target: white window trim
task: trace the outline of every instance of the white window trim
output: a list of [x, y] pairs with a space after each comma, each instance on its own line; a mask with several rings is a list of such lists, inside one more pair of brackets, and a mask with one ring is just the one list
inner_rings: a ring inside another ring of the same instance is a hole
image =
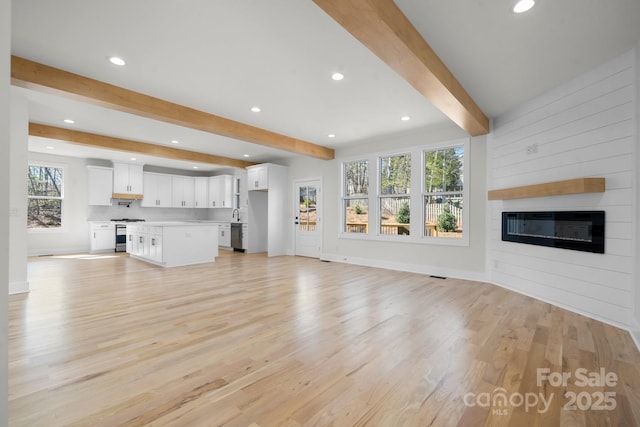
[[[67, 215], [65, 207], [66, 201], [66, 186], [68, 165], [54, 162], [40, 161], [28, 161], [28, 167], [32, 166], [49, 167], [62, 169], [62, 182], [61, 199], [62, 203], [61, 210], [61, 227], [55, 228], [31, 228], [27, 227], [27, 232], [30, 233], [38, 234], [57, 233], [66, 232], [68, 229], [66, 218]], [[24, 209], [28, 209], [28, 201], [29, 197], [27, 193], [27, 204]], [[47, 198], [46, 196], [41, 198]]]
[[[395, 242], [432, 245], [459, 246], [469, 246], [470, 200], [469, 190], [470, 184], [468, 180], [470, 176], [470, 137], [411, 147], [363, 154], [358, 156], [351, 156], [340, 159], [339, 165], [340, 171], [340, 185], [338, 209], [339, 209], [338, 237], [342, 239]], [[463, 172], [465, 181], [463, 187], [463, 202], [464, 206], [463, 225], [463, 238], [454, 238], [423, 236], [424, 210], [422, 206], [424, 193], [425, 171], [423, 166], [424, 152], [447, 148], [460, 145], [464, 146], [464, 153]], [[380, 234], [379, 214], [380, 186], [380, 157], [393, 156], [411, 154], [412, 161], [410, 204], [411, 218], [419, 218], [419, 221], [412, 221], [410, 225], [410, 234], [400, 236]], [[343, 207], [345, 182], [344, 169], [345, 163], [363, 160], [368, 160], [369, 186], [369, 234], [344, 232], [345, 214]]]

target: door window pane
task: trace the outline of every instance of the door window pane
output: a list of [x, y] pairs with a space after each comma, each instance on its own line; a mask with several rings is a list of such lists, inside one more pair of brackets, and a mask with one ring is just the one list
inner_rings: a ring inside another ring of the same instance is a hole
[[317, 223], [317, 189], [313, 186], [304, 186], [299, 188], [299, 209], [298, 218], [300, 231], [315, 231]]

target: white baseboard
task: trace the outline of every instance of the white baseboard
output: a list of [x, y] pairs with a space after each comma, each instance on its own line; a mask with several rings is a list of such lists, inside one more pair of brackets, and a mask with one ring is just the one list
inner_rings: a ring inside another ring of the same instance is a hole
[[24, 293], [28, 293], [30, 290], [28, 281], [22, 281], [18, 282], [10, 282], [9, 285], [8, 294], [11, 295], [19, 294]]
[[77, 248], [66, 248], [44, 249], [40, 249], [28, 250], [28, 256], [37, 256], [58, 255], [63, 255], [83, 253], [89, 253], [89, 247], [79, 247]]
[[640, 326], [636, 325], [634, 329], [629, 329], [629, 334], [630, 332], [631, 337], [636, 345], [637, 348], [640, 352]]
[[486, 276], [484, 272], [478, 272], [458, 269], [446, 268], [424, 264], [415, 264], [381, 260], [325, 253], [321, 255], [320, 259], [324, 261], [338, 262], [343, 263], [364, 266], [407, 272], [444, 277], [456, 278], [466, 280], [486, 282]]

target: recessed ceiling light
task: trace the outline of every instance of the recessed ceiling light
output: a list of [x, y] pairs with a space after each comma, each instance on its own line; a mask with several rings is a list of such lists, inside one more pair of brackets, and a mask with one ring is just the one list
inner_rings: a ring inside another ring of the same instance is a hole
[[261, 111], [261, 108], [257, 106], [253, 106], [252, 108], [251, 106], [251, 111], [256, 113]]
[[334, 138], [337, 136], [334, 134], [328, 134], [328, 136], [327, 134], [328, 138]]
[[135, 161], [137, 159], [135, 157], [131, 157], [130, 159], [131, 161]]
[[344, 79], [344, 75], [342, 73], [336, 72], [332, 74], [331, 77], [334, 81], [339, 81]]
[[193, 166], [193, 169], [198, 169], [198, 166]]
[[535, 0], [519, 0], [512, 9], [514, 13], [523, 13], [531, 9], [535, 4]]
[[63, 121], [66, 123], [71, 124], [75, 123], [75, 121], [71, 119], [64, 119]]
[[243, 157], [247, 158], [251, 156], [249, 154], [245, 154], [244, 153]]
[[46, 146], [47, 149], [52, 150], [55, 148], [52, 146]]
[[126, 64], [125, 60], [119, 57], [115, 56], [111, 56], [109, 59], [109, 61], [113, 64], [118, 66], [122, 66], [126, 65]]
[[171, 140], [171, 143], [173, 144], [177, 144], [180, 142], [177, 140]]
[[411, 120], [411, 117], [406, 115], [404, 117], [403, 115], [400, 119], [403, 121], [407, 121]]

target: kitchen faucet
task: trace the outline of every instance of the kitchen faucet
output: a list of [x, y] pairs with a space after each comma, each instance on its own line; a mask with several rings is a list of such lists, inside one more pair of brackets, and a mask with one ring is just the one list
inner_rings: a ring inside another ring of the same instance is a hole
[[236, 212], [237, 214], [237, 221], [240, 221], [239, 209], [235, 208], [232, 212], [232, 219], [235, 218], [236, 218]]

